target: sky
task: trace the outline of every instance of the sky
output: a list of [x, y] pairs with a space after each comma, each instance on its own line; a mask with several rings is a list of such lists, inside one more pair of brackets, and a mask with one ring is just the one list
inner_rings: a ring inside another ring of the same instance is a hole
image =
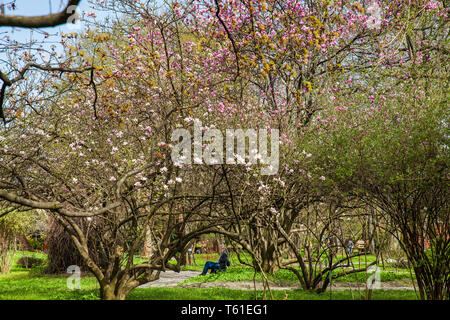
[[[59, 41], [61, 33], [79, 32], [87, 25], [81, 21], [78, 26], [71, 26], [66, 24], [54, 27], [36, 30], [20, 28], [0, 27], [0, 36], [3, 36], [7, 32], [11, 39], [21, 43], [25, 43], [32, 39], [38, 41], [45, 40], [44, 46], [49, 46]], [[15, 0], [16, 10], [6, 10], [6, 15], [16, 15], [31, 16], [44, 15], [61, 11], [66, 5], [68, 0]], [[107, 16], [106, 12], [99, 10], [92, 3], [87, 0], [82, 0], [79, 6], [79, 11], [81, 15], [84, 12], [94, 12], [97, 16], [96, 20], [100, 21]], [[0, 0], [0, 3], [8, 4], [13, 0]], [[4, 58], [5, 52], [0, 52], [0, 59]], [[45, 39], [45, 32], [47, 32], [50, 36]], [[57, 47], [57, 52], [63, 49]]]
[[[42, 15], [59, 12], [65, 7], [68, 0], [15, 0], [16, 8], [15, 10], [6, 10], [6, 14], [15, 15], [33, 16], [34, 15]], [[82, 0], [79, 6], [80, 12], [86, 11], [87, 12], [95, 12], [99, 18], [106, 16], [106, 14], [98, 9], [98, 8], [87, 0]], [[70, 32], [74, 31], [65, 25], [41, 29], [52, 34], [56, 32]], [[29, 36], [29, 30], [15, 28], [15, 33], [24, 34], [23, 37]], [[13, 0], [0, 0], [0, 3], [8, 3]], [[11, 29], [13, 28], [0, 27], [1, 30]]]

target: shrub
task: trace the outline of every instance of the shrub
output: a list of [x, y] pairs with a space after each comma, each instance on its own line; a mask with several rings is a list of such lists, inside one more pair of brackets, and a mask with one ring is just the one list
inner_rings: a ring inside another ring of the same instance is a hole
[[[83, 270], [88, 270], [82, 258], [69, 235], [59, 223], [52, 219], [48, 225], [47, 236], [47, 242], [48, 265], [47, 272], [53, 274], [66, 273], [67, 269], [70, 265], [77, 265]], [[98, 233], [92, 232], [89, 237], [88, 244], [91, 256], [97, 265], [104, 266], [105, 264], [105, 257], [97, 247], [101, 241], [97, 237]], [[87, 234], [89, 226], [81, 220], [79, 225]]]
[[39, 258], [24, 256], [19, 259], [16, 264], [20, 267], [27, 268], [27, 269], [30, 268], [42, 265], [43, 263], [44, 265], [44, 260]]

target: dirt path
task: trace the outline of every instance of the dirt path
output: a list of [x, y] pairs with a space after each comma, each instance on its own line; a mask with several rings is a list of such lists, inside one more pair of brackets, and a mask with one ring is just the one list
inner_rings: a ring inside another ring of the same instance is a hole
[[[182, 271], [179, 273], [171, 271], [161, 272], [159, 280], [142, 285], [140, 288], [157, 287], [173, 287], [196, 288], [226, 288], [242, 290], [254, 290], [255, 285], [252, 281], [230, 282], [217, 281], [215, 282], [203, 282], [180, 284], [184, 281], [192, 277], [200, 275], [200, 271]], [[382, 282], [380, 289], [387, 290], [414, 290], [411, 283], [399, 281]], [[332, 285], [332, 290], [345, 290], [350, 288], [353, 290], [365, 290], [366, 288], [364, 284], [350, 283], [343, 283], [339, 282]], [[270, 283], [271, 290], [289, 290], [298, 288], [298, 284], [284, 283], [283, 284], [277, 283]], [[256, 285], [256, 290], [263, 290], [263, 283], [257, 280]]]
[[182, 282], [192, 277], [197, 276], [201, 273], [198, 271], [182, 271], [179, 273], [172, 271], [167, 271], [165, 272], [161, 272], [160, 277], [158, 280], [144, 284], [144, 285], [139, 286], [139, 288], [156, 287], [175, 287]]

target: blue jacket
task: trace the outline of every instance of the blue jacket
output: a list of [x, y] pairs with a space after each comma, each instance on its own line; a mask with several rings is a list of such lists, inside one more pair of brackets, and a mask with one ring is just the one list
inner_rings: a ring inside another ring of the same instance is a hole
[[219, 265], [219, 270], [223, 271], [226, 270], [227, 266], [230, 266], [231, 264], [229, 260], [228, 255], [226, 250], [224, 250], [221, 254], [218, 261], [217, 262]]

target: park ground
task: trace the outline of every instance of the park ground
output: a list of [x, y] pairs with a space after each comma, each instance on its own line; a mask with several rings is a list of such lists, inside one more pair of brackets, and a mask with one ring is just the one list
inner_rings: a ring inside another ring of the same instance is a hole
[[[161, 279], [133, 290], [127, 298], [131, 300], [247, 300], [262, 299], [264, 295], [262, 276], [249, 267], [241, 265], [237, 262], [236, 257], [232, 257], [232, 266], [225, 272], [203, 276], [199, 275], [205, 261], [217, 259], [216, 255], [197, 255], [195, 264], [191, 266], [184, 266], [179, 274], [171, 271], [162, 274]], [[45, 273], [45, 265], [26, 268], [16, 263], [8, 274], [0, 274], [0, 300], [97, 300], [99, 287], [95, 278], [88, 274], [82, 274], [79, 290], [69, 290], [67, 284], [68, 274], [50, 275]], [[330, 290], [320, 294], [299, 289], [294, 274], [286, 270], [281, 270], [268, 277], [271, 289], [265, 296], [266, 299], [286, 300], [368, 300], [368, 291], [365, 284], [368, 275], [364, 273], [350, 275], [339, 279], [334, 282]], [[375, 300], [413, 300], [417, 299], [410, 273], [407, 269], [398, 269], [387, 266], [380, 272], [381, 289], [373, 290], [370, 299]], [[16, 252], [15, 261], [24, 255], [37, 257], [46, 260], [46, 255], [42, 253]], [[368, 256], [367, 264], [374, 257]], [[355, 260], [354, 263], [366, 263]]]

